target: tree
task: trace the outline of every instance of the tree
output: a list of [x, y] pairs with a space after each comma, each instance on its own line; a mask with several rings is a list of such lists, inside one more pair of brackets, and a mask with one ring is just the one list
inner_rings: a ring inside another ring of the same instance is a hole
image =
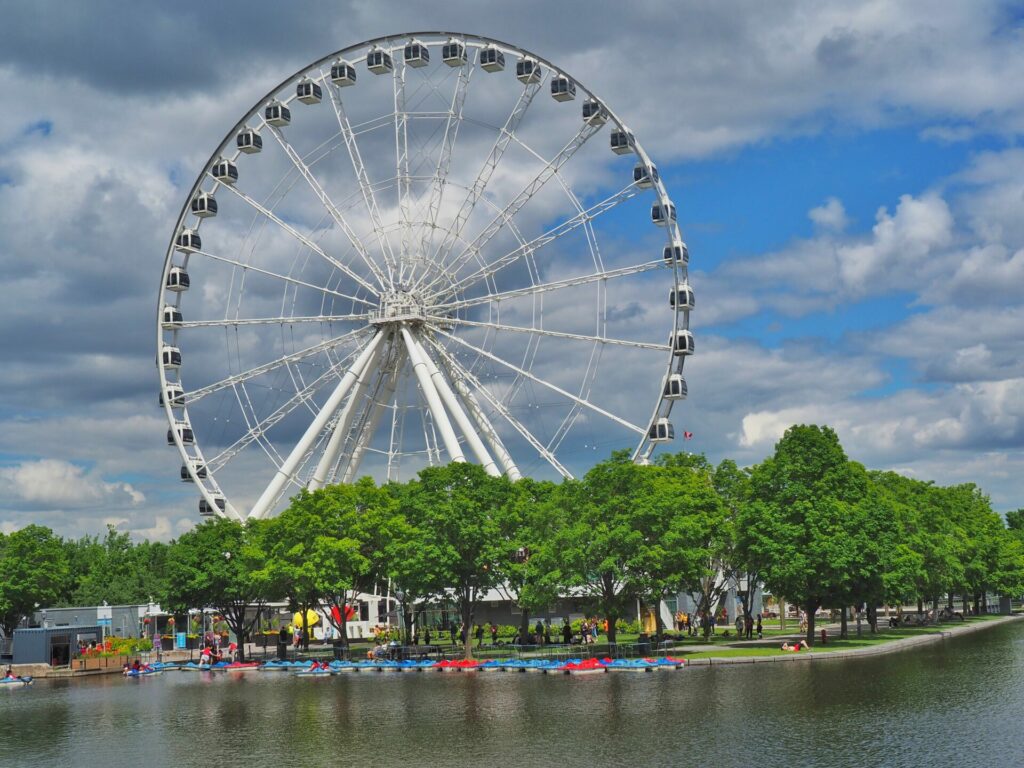
[[633, 463], [627, 451], [619, 451], [590, 470], [581, 481], [565, 480], [559, 488], [557, 502], [563, 510], [559, 526], [536, 555], [539, 559], [537, 565], [544, 567], [548, 584], [577, 591], [607, 622], [609, 643], [616, 642], [616, 623], [642, 591], [639, 575], [645, 538], [637, 523], [638, 498], [649, 493], [653, 475], [650, 469]]
[[[645, 599], [656, 605], [685, 586], [691, 590], [709, 577], [709, 570], [722, 570], [719, 566], [723, 540], [726, 536], [727, 519], [725, 510], [706, 470], [677, 465], [668, 467], [641, 467], [640, 472], [651, 475], [651, 479], [634, 498], [635, 525], [643, 536], [636, 563], [638, 588]], [[664, 630], [660, 611], [656, 611], [658, 635]]]
[[54, 605], [61, 595], [68, 577], [68, 566], [61, 540], [48, 528], [36, 525], [30, 525], [7, 536], [0, 535], [0, 628], [9, 639], [20, 622], [31, 615], [37, 607]]
[[498, 588], [510, 602], [514, 602], [520, 612], [519, 638], [528, 638], [530, 616], [554, 603], [561, 594], [563, 585], [555, 584], [550, 580], [542, 558], [535, 557], [558, 526], [559, 506], [555, 501], [559, 489], [554, 483], [523, 478], [515, 483], [509, 501], [500, 511], [498, 519], [501, 536], [505, 539], [512, 554], [502, 567], [505, 578]]
[[448, 465], [423, 469], [400, 496], [403, 514], [423, 535], [424, 566], [428, 559], [430, 579], [423, 579], [424, 588], [434, 578], [430, 591], [452, 590], [463, 624], [464, 656], [469, 659], [472, 655], [470, 632], [480, 595], [503, 579], [502, 566], [510, 559], [510, 543], [502, 537], [498, 520], [500, 508], [509, 501], [513, 486], [506, 478], [489, 476], [480, 466], [466, 462], [456, 462]]
[[867, 475], [850, 465], [834, 431], [827, 427], [800, 425], [791, 427], [776, 445], [773, 455], [754, 468], [751, 475], [751, 503], [743, 513], [738, 535], [742, 537], [742, 548], [763, 565], [765, 582], [774, 594], [783, 595], [799, 603], [807, 613], [807, 643], [814, 643], [814, 616], [818, 608], [839, 597], [848, 589], [859, 555], [849, 522], [853, 508], [867, 493]]
[[[261, 569], [265, 556], [262, 546], [261, 521], [252, 521], [245, 525], [223, 518], [217, 518], [198, 525], [171, 544], [168, 556], [168, 604], [174, 609], [185, 612], [190, 608], [213, 607], [221, 613], [238, 640], [240, 660], [244, 660], [245, 642], [258, 621], [268, 596], [269, 583], [265, 572]], [[253, 616], [248, 618], [249, 607], [257, 608]]]

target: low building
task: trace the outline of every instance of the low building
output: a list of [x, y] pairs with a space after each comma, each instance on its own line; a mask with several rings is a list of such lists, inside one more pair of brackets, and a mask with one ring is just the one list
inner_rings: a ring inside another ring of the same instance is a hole
[[13, 638], [13, 664], [50, 664], [54, 666], [67, 666], [79, 647], [100, 641], [102, 637], [102, 629], [98, 624], [69, 626], [26, 628], [16, 629]]

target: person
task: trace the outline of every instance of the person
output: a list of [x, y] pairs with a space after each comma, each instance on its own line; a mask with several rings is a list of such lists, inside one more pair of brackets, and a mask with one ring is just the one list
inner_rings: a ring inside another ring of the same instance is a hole
[[756, 630], [758, 640], [762, 639], [763, 630], [762, 619], [762, 614], [758, 613], [756, 621]]
[[541, 645], [543, 642], [543, 626], [542, 622], [539, 618], [535, 624], [534, 631], [534, 640], [537, 645]]
[[199, 666], [211, 666], [212, 652], [210, 646], [204, 645], [201, 652]]
[[490, 623], [490, 632], [492, 645], [497, 645], [498, 634], [499, 628], [493, 620]]
[[454, 646], [456, 641], [457, 631], [457, 627], [454, 621], [449, 621], [449, 632], [452, 646]]
[[13, 667], [9, 664], [6, 668], [5, 673], [5, 678], [14, 679], [16, 676], [13, 671]]
[[809, 649], [809, 647], [805, 640], [801, 639], [798, 643], [791, 644], [785, 641], [781, 646], [781, 650], [785, 651], [798, 652], [803, 649]]
[[742, 614], [738, 613], [735, 620], [736, 633], [738, 639], [743, 639], [744, 633], [745, 623]]
[[426, 625], [424, 629], [424, 645], [429, 646], [431, 642], [431, 638], [430, 629], [429, 625]]
[[303, 632], [302, 628], [296, 626], [294, 630], [293, 637], [293, 645], [296, 649], [300, 646]]
[[590, 623], [588, 619], [584, 619], [581, 623], [581, 640], [583, 644], [589, 644], [591, 639], [590, 628]]
[[568, 645], [571, 643], [572, 635], [572, 631], [570, 623], [567, 617], [563, 619], [563, 624], [561, 630], [563, 642], [564, 644]]
[[132, 666], [132, 670], [136, 672], [140, 672], [142, 667], [141, 660], [138, 658], [136, 658]]
[[475, 628], [475, 635], [477, 642], [477, 648], [481, 647], [484, 635], [484, 630], [482, 625], [478, 623]]
[[545, 619], [543, 633], [544, 645], [551, 645], [551, 626], [550, 619]]
[[[598, 624], [596, 617], [591, 623], [592, 643], [596, 644], [599, 635]], [[607, 635], [607, 618], [604, 621], [604, 631]]]
[[745, 618], [745, 636], [747, 640], [753, 640], [754, 619], [748, 614]]

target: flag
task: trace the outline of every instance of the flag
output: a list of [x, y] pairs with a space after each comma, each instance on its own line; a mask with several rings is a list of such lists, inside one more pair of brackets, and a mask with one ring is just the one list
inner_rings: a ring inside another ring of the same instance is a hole
[[684, 431], [683, 435], [686, 440], [692, 439], [693, 435], [693, 433], [688, 431]]

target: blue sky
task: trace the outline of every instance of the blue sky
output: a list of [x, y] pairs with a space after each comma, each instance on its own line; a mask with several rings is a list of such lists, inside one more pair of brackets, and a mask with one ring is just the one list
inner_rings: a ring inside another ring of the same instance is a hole
[[[892, 469], [939, 483], [977, 482], [1001, 511], [1024, 506], [1024, 309], [1024, 149], [1024, 16], [1019, 3], [743, 2], [720, 8], [701, 3], [641, 2], [627, 15], [616, 4], [527, 2], [493, 10], [460, 0], [431, 10], [412, 3], [304, 2], [287, 6], [252, 3], [96, 4], [90, 14], [66, 13], [61, 3], [0, 3], [0, 20], [12, 39], [0, 51], [0, 86], [9, 106], [0, 117], [0, 257], [9, 286], [0, 313], [4, 362], [0, 377], [0, 530], [40, 521], [67, 535], [99, 532], [108, 522], [145, 536], [167, 538], [194, 524], [195, 491], [177, 482], [178, 459], [163, 444], [163, 416], [155, 407], [153, 311], [165, 247], [192, 181], [229, 128], [271, 87], [306, 63], [364, 39], [414, 29], [461, 29], [502, 39], [553, 59], [604, 99], [637, 133], [678, 205], [698, 305], [691, 319], [699, 351], [686, 366], [691, 395], [672, 419], [696, 436], [684, 447], [749, 465], [766, 456], [786, 426], [800, 421], [835, 425], [850, 455], [872, 468]], [[603, 233], [620, 247], [648, 242], [651, 228], [624, 209], [606, 218]], [[572, 179], [594, 197], [610, 188], [608, 167]], [[96, 47], [91, 42], [101, 31], [119, 45]], [[611, 377], [609, 399], [630, 384]], [[596, 426], [587, 440], [607, 448]]]

